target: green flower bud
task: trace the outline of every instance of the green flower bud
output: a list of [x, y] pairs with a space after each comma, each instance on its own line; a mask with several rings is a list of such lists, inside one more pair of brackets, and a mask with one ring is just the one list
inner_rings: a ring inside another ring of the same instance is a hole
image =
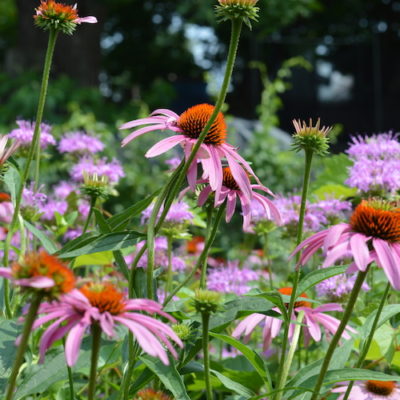
[[222, 297], [220, 293], [212, 291], [200, 289], [197, 289], [195, 293], [194, 302], [194, 306], [197, 312], [202, 313], [207, 313], [209, 314], [217, 312], [220, 307]]
[[91, 198], [107, 198], [109, 194], [109, 187], [108, 180], [107, 176], [98, 176], [97, 173], [90, 174], [85, 171], [83, 172], [84, 182], [81, 187], [81, 191], [85, 194]]
[[187, 341], [190, 337], [192, 333], [191, 327], [185, 324], [176, 324], [171, 326], [173, 330], [179, 338], [183, 341]]
[[308, 125], [305, 121], [296, 120], [292, 120], [295, 128], [295, 133], [293, 136], [293, 149], [297, 152], [301, 150], [310, 151], [321, 156], [328, 154], [329, 144], [329, 139], [327, 136], [332, 128], [330, 127], [320, 126], [320, 120], [319, 118], [314, 126], [311, 118]]
[[219, 21], [223, 21], [235, 19], [241, 19], [251, 30], [251, 20], [258, 21], [258, 16], [259, 8], [255, 6], [258, 0], [219, 0], [219, 5], [216, 6], [216, 14]]

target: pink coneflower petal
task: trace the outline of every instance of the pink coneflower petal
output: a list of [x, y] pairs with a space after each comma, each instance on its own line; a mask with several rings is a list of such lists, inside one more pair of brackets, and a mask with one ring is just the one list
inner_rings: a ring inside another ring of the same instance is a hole
[[250, 315], [242, 320], [235, 329], [232, 334], [233, 337], [238, 338], [242, 335], [248, 336], [254, 329], [266, 316], [262, 314], [254, 313], [254, 314]]
[[67, 337], [65, 345], [65, 354], [68, 367], [69, 366], [73, 366], [76, 362], [78, 358], [79, 354], [79, 350], [82, 342], [84, 333], [88, 326], [89, 325], [85, 323], [81, 322], [72, 327]]
[[10, 268], [6, 268], [2, 267], [0, 269], [0, 276], [7, 279], [12, 279], [13, 275], [12, 276], [12, 272]]
[[356, 264], [359, 270], [364, 271], [366, 269], [370, 259], [369, 252], [366, 242], [370, 239], [362, 234], [353, 234], [350, 239], [350, 247]]
[[343, 233], [348, 229], [349, 229], [349, 225], [348, 224], [340, 223], [342, 224], [335, 225], [325, 231], [327, 233], [326, 236], [324, 244], [324, 248], [328, 250], [328, 249], [336, 244], [340, 238]]
[[318, 324], [314, 321], [311, 313], [306, 312], [305, 315], [305, 320], [307, 327], [308, 330], [312, 338], [316, 341], [320, 341], [321, 339], [321, 330]]
[[145, 156], [146, 158], [150, 158], [155, 157], [166, 152], [172, 148], [186, 140], [186, 137], [182, 135], [176, 135], [169, 137], [160, 141], [153, 146], [146, 152]]
[[90, 16], [86, 17], [84, 17], [75, 19], [74, 22], [78, 24], [83, 23], [96, 23], [98, 22], [96, 17]]
[[151, 114], [152, 116], [159, 115], [164, 115], [166, 116], [174, 119], [177, 120], [179, 119], [179, 115], [172, 111], [168, 109], [155, 109]]
[[211, 192], [212, 192], [212, 188], [210, 186], [206, 186], [200, 193], [198, 199], [198, 204], [199, 206], [203, 206], [207, 200]]
[[22, 286], [25, 286], [40, 289], [51, 288], [56, 285], [55, 284], [54, 280], [50, 278], [41, 276], [36, 277], [14, 280], [14, 284]]
[[228, 196], [226, 212], [226, 222], [229, 222], [231, 219], [235, 211], [236, 205], [236, 193], [229, 193]]
[[159, 124], [157, 125], [153, 125], [142, 128], [135, 131], [130, 134], [125, 138], [122, 141], [122, 147], [123, 147], [136, 138], [148, 132], [156, 130], [161, 130], [165, 129], [165, 125], [163, 124]]
[[400, 258], [397, 252], [392, 249], [390, 244], [385, 241], [381, 239], [373, 238], [373, 247], [375, 248], [377, 259], [378, 264], [383, 268], [387, 276], [390, 283], [396, 290], [400, 290]]
[[123, 130], [124, 129], [129, 129], [133, 128], [137, 126], [146, 125], [151, 125], [160, 124], [164, 123], [165, 119], [166, 118], [161, 117], [157, 117], [156, 116], [152, 117], [149, 117], [130, 121], [120, 126], [119, 129]]
[[338, 260], [343, 258], [347, 255], [349, 254], [349, 243], [348, 245], [347, 241], [336, 246], [327, 253], [327, 256], [324, 261], [322, 267], [324, 268], [328, 267], [332, 265]]
[[243, 168], [234, 158], [227, 154], [227, 159], [232, 175], [240, 189], [247, 198], [251, 200], [252, 198], [252, 192], [249, 178]]

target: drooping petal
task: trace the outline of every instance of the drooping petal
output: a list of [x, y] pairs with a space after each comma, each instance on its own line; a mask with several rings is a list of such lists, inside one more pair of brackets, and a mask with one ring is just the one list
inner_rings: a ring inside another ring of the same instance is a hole
[[200, 193], [198, 199], [198, 204], [199, 206], [203, 206], [207, 200], [208, 198], [208, 197], [212, 191], [212, 190], [211, 186], [206, 186]]
[[227, 154], [227, 160], [233, 177], [235, 181], [239, 187], [244, 196], [246, 196], [250, 201], [252, 198], [252, 193], [250, 181], [248, 176], [243, 168], [234, 158]]
[[121, 146], [123, 147], [133, 140], [134, 139], [142, 135], [151, 131], [159, 130], [163, 130], [166, 126], [159, 124], [155, 125], [153, 125], [142, 128], [135, 131], [130, 134], [125, 138], [122, 141]]
[[161, 124], [165, 123], [166, 119], [165, 117], [146, 117], [148, 118], [143, 118], [130, 121], [126, 123], [125, 123], [119, 127], [120, 130], [129, 129], [136, 127], [136, 126], [147, 125]]
[[248, 336], [254, 329], [262, 320], [266, 318], [266, 316], [262, 314], [255, 313], [248, 316], [241, 321], [234, 330], [232, 334], [233, 338], [238, 338], [243, 335]]
[[229, 223], [235, 211], [236, 205], [236, 193], [233, 191], [228, 194], [226, 213], [226, 222]]
[[177, 121], [179, 119], [179, 115], [172, 111], [173, 110], [165, 109], [155, 109], [151, 114], [152, 116], [159, 115], [164, 115], [169, 117]]
[[71, 367], [75, 364], [78, 358], [80, 348], [84, 334], [86, 329], [89, 325], [82, 321], [75, 325], [70, 331], [67, 338], [65, 345], [65, 353], [67, 365]]
[[349, 254], [349, 243], [345, 242], [338, 245], [334, 247], [328, 252], [326, 257], [322, 266], [323, 269], [332, 265], [338, 260], [343, 258], [347, 255]]
[[345, 231], [350, 229], [350, 225], [343, 223], [332, 226], [332, 227], [327, 230], [327, 232], [326, 237], [324, 243], [324, 248], [327, 250], [338, 242], [341, 236]]
[[311, 310], [305, 310], [305, 312], [304, 316], [307, 328], [312, 338], [317, 342], [321, 340], [321, 331], [319, 326], [313, 318], [313, 314]]
[[55, 286], [55, 284], [54, 280], [48, 277], [40, 276], [36, 276], [38, 277], [27, 278], [15, 280], [14, 283], [16, 285], [25, 286], [40, 289], [50, 288], [54, 286]]
[[0, 276], [7, 279], [11, 279], [13, 278], [11, 269], [10, 268], [6, 268], [2, 267], [0, 269]]
[[360, 271], [365, 271], [369, 263], [370, 256], [367, 244], [368, 238], [364, 234], [356, 233], [351, 236], [350, 241], [350, 245], [352, 254], [355, 262], [357, 266]]
[[74, 22], [78, 24], [83, 23], [96, 23], [98, 22], [96, 17], [92, 16], [87, 16], [89, 17], [83, 17], [75, 19]]
[[160, 141], [153, 146], [146, 152], [145, 156], [146, 158], [150, 158], [155, 157], [166, 152], [172, 148], [179, 144], [183, 141], [186, 140], [186, 137], [182, 135], [174, 135], [172, 136], [167, 138]]
[[396, 250], [398, 248], [392, 248], [392, 245], [381, 239], [375, 238], [373, 240], [373, 246], [376, 252], [377, 260], [378, 265], [384, 270], [387, 277], [393, 288], [400, 291], [400, 257]]

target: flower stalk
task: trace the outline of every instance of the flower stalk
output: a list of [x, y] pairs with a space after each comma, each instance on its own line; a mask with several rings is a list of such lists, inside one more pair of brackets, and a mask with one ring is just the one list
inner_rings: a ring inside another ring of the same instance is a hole
[[199, 149], [221, 109], [225, 101], [234, 66], [239, 42], [242, 25], [242, 20], [233, 18], [232, 23], [231, 36], [225, 72], [223, 81], [218, 98], [213, 111], [210, 117], [199, 136], [193, 147], [191, 152], [177, 178], [174, 184], [171, 185], [174, 175], [170, 179], [165, 188], [169, 187], [165, 200], [159, 196], [149, 220], [147, 234], [148, 259], [147, 274], [147, 284], [148, 298], [154, 298], [153, 282], [154, 256], [155, 222], [159, 211], [164, 202], [164, 206], [163, 215], [167, 213], [182, 184], [187, 172], [193, 161]]
[[[305, 168], [303, 180], [303, 185], [299, 218], [297, 232], [296, 247], [302, 242], [304, 220], [306, 209], [306, 204], [310, 180], [313, 151], [312, 149], [305, 149]], [[288, 361], [286, 358], [286, 351], [288, 342], [290, 325], [290, 321], [285, 324], [279, 371], [278, 377], [279, 375], [282, 379], [284, 375], [283, 371], [288, 368]], [[295, 301], [297, 297], [297, 289], [300, 277], [300, 268], [297, 267], [296, 269], [292, 287], [292, 291], [288, 308], [288, 314], [290, 317], [293, 313]], [[275, 399], [279, 399], [282, 394], [279, 390], [283, 388], [285, 383], [281, 378], [277, 389], [278, 391]], [[296, 263], [298, 263], [301, 254], [299, 252], [296, 257]]]
[[[55, 46], [58, 34], [57, 30], [51, 29], [49, 32], [49, 39], [45, 59], [41, 86], [35, 124], [34, 132], [31, 144], [24, 168], [22, 173], [21, 182], [18, 189], [15, 201], [14, 212], [6, 238], [4, 247], [3, 266], [8, 268], [9, 262], [9, 251], [11, 244], [12, 237], [17, 228], [18, 220], [22, 199], [23, 190], [24, 188], [30, 173], [32, 161], [36, 153], [35, 182], [35, 188], [37, 189], [39, 183], [40, 167], [40, 126], [42, 121], [45, 103], [46, 101], [49, 78], [52, 62]], [[11, 318], [12, 316], [10, 305], [9, 283], [5, 280], [4, 295], [5, 310], [7, 318]]]
[[[373, 339], [375, 332], [377, 328], [382, 311], [387, 299], [391, 286], [389, 282], [388, 282], [378, 308], [366, 342], [365, 343], [360, 354], [356, 364], [355, 364], [354, 368], [361, 368], [362, 365], [367, 355]], [[343, 400], [347, 400], [350, 394], [354, 384], [354, 381], [350, 381], [347, 389], [344, 395]]]
[[172, 240], [173, 242], [171, 235], [168, 235], [167, 240], [167, 250], [168, 266], [166, 280], [166, 293], [169, 293], [172, 289], [172, 281], [173, 277], [172, 264]]
[[91, 364], [89, 381], [88, 394], [88, 400], [94, 400], [95, 398], [96, 384], [97, 366], [99, 355], [100, 346], [101, 340], [101, 328], [95, 323], [92, 327], [92, 343]]
[[340, 340], [343, 332], [350, 318], [355, 304], [361, 288], [364, 281], [368, 273], [370, 266], [369, 264], [365, 271], [359, 271], [352, 291], [349, 298], [346, 308], [344, 311], [340, 324], [335, 334], [332, 338], [318, 376], [318, 379], [314, 388], [313, 393], [311, 400], [318, 400], [320, 397], [320, 391], [324, 381], [325, 376], [328, 370], [330, 362]]
[[9, 377], [7, 390], [5, 400], [11, 400], [13, 397], [15, 389], [17, 377], [24, 358], [24, 356], [27, 346], [32, 327], [34, 322], [41, 302], [43, 297], [43, 293], [37, 292], [33, 297], [27, 314], [25, 318], [25, 321], [20, 341], [10, 377]]
[[202, 318], [202, 344], [203, 352], [204, 374], [206, 390], [206, 396], [207, 400], [213, 400], [213, 395], [211, 382], [210, 371], [209, 346], [209, 323], [210, 315], [208, 312], [204, 312], [201, 314]]

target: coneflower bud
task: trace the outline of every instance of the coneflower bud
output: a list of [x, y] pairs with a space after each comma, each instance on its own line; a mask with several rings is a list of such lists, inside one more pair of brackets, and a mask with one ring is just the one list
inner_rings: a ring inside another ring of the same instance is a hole
[[221, 294], [217, 292], [208, 290], [198, 289], [195, 293], [194, 302], [194, 306], [197, 312], [202, 313], [209, 314], [217, 312], [220, 307], [221, 301]]
[[107, 198], [109, 194], [109, 184], [108, 177], [104, 175], [100, 176], [96, 173], [91, 174], [84, 170], [83, 174], [84, 182], [81, 187], [81, 191], [88, 196], [93, 199], [100, 198]]
[[185, 324], [176, 324], [171, 326], [173, 330], [179, 338], [180, 339], [183, 341], [187, 341], [190, 337], [192, 333], [191, 327]]
[[311, 151], [316, 154], [323, 156], [328, 153], [329, 143], [329, 139], [327, 136], [332, 129], [331, 127], [320, 126], [320, 120], [319, 118], [314, 126], [311, 118], [308, 125], [305, 121], [296, 120], [292, 120], [295, 128], [295, 132], [293, 136], [293, 147], [295, 151], [305, 150], [306, 151]]
[[218, 0], [219, 3], [216, 7], [216, 14], [219, 21], [234, 20], [242, 20], [251, 30], [251, 20], [258, 21], [258, 16], [259, 8], [255, 6], [259, 0]]

